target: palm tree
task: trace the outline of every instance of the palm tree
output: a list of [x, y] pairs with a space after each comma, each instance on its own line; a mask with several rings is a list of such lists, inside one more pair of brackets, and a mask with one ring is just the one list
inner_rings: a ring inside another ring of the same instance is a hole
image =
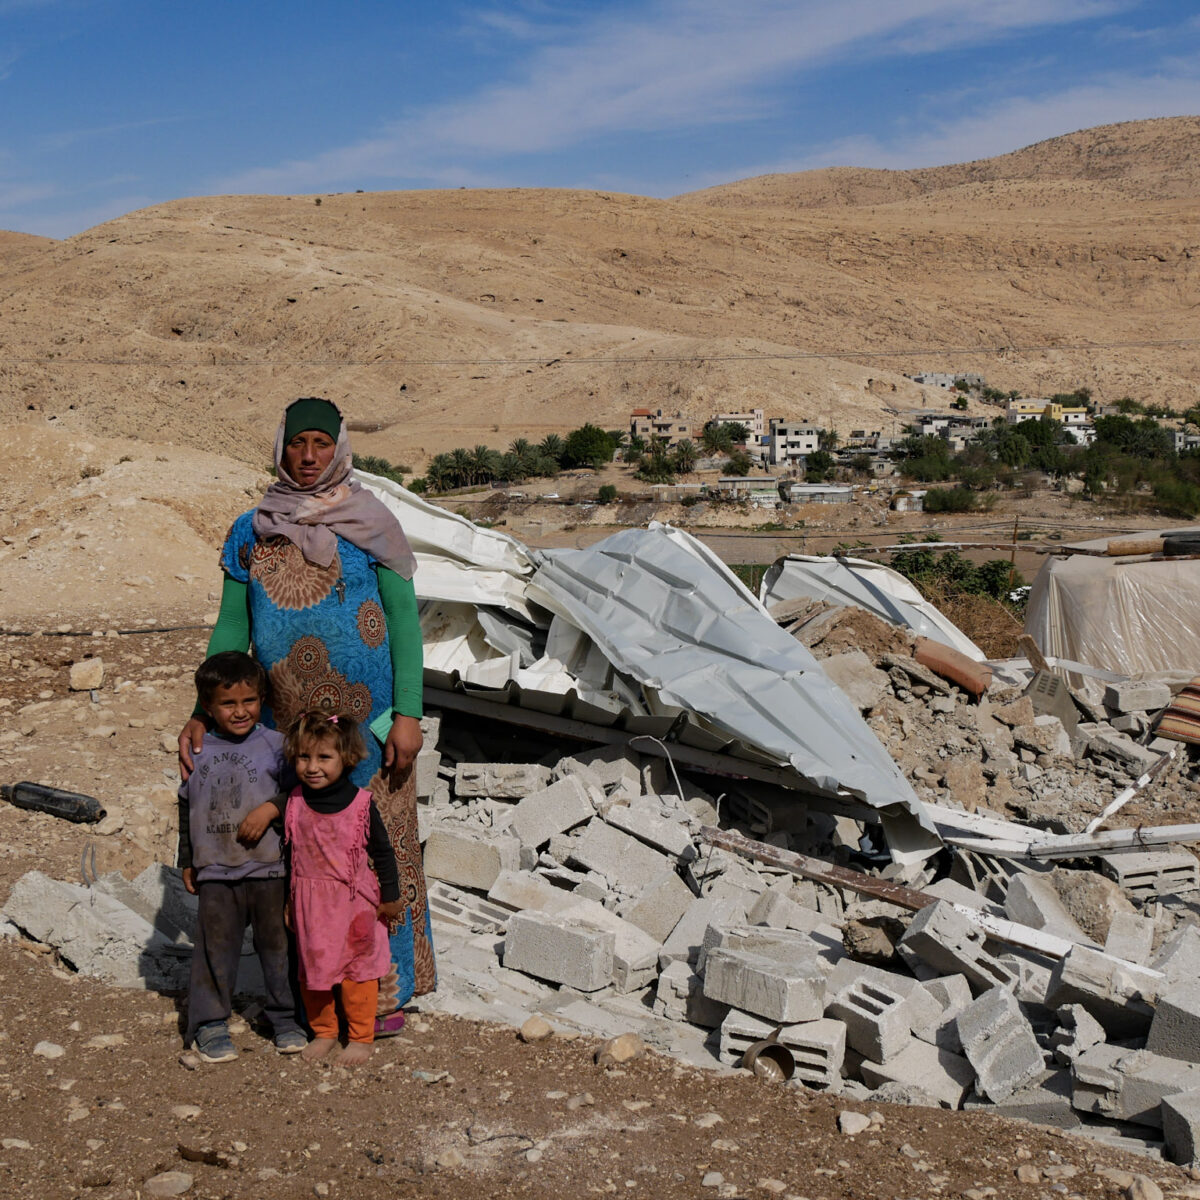
[[533, 446], [526, 438], [517, 438], [510, 444], [509, 453], [521, 460], [525, 459], [533, 452]]
[[476, 444], [471, 453], [471, 471], [473, 483], [489, 482], [496, 476], [500, 459], [499, 453], [484, 444]]
[[451, 486], [454, 475], [454, 469], [450, 455], [444, 453], [434, 456], [427, 466], [425, 478], [428, 485], [432, 490], [440, 492]]
[[688, 439], [682, 439], [676, 446], [674, 450], [674, 468], [678, 473], [689, 474], [694, 470], [698, 457], [698, 452], [695, 444]]
[[565, 446], [562, 438], [555, 434], [549, 434], [543, 439], [538, 448], [541, 454], [552, 459], [557, 463], [561, 464]]
[[705, 451], [709, 454], [728, 453], [732, 450], [733, 442], [731, 431], [728, 424], [711, 423], [706, 425], [701, 435], [701, 443]]
[[464, 448], [460, 447], [454, 449], [450, 454], [450, 461], [454, 482], [454, 486], [459, 487], [467, 485], [472, 480], [472, 470], [471, 453]]

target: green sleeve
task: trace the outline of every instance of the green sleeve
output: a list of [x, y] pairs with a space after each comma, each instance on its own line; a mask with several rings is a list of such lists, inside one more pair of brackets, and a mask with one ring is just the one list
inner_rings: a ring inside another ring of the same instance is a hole
[[395, 714], [419, 718], [423, 715], [422, 687], [423, 647], [414, 583], [381, 565], [376, 568], [380, 597], [388, 632], [393, 672], [393, 690], [392, 707]]
[[248, 585], [238, 581], [226, 574], [224, 578], [218, 617], [209, 641], [206, 658], [223, 651], [233, 650], [249, 652], [251, 640], [251, 630], [248, 603]]
[[[206, 657], [227, 650], [249, 651], [251, 640], [251, 631], [248, 604], [248, 586], [225, 573], [218, 616], [207, 647]], [[192, 716], [206, 717], [204, 711], [197, 700]]]

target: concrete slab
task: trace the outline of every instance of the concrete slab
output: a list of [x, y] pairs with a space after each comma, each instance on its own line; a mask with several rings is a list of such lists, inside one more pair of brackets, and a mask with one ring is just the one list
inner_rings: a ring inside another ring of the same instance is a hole
[[771, 1021], [791, 1023], [821, 1018], [825, 1005], [825, 976], [812, 960], [785, 964], [764, 955], [717, 947], [708, 953], [704, 970], [704, 993], [708, 998]]

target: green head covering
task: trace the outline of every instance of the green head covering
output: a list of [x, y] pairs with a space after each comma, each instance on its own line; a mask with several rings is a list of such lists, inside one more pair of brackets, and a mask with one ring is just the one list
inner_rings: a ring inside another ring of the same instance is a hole
[[338, 439], [342, 423], [341, 413], [333, 403], [323, 398], [310, 397], [298, 399], [288, 406], [285, 411], [284, 440], [285, 445], [299, 433], [308, 430], [316, 430], [326, 433], [335, 443]]

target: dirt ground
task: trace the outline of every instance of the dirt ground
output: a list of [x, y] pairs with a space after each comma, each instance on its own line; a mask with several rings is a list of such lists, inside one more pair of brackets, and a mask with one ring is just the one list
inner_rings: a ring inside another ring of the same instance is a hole
[[[761, 1083], [748, 1074], [711, 1075], [653, 1054], [612, 1069], [594, 1065], [595, 1044], [585, 1038], [524, 1045], [512, 1029], [482, 1026], [435, 1014], [411, 1017], [405, 1034], [377, 1045], [370, 1063], [355, 1072], [281, 1057], [251, 1028], [234, 1035], [242, 1056], [235, 1062], [191, 1070], [180, 1064], [177, 1003], [172, 997], [116, 991], [62, 970], [48, 956], [0, 943], [0, 1086], [4, 1127], [0, 1144], [0, 1196], [126, 1200], [155, 1193], [146, 1182], [167, 1171], [191, 1176], [189, 1198], [283, 1200], [306, 1196], [369, 1198], [615, 1195], [680, 1200], [684, 1197], [782, 1195], [820, 1200], [919, 1197], [1117, 1197], [1135, 1174], [1146, 1173], [1169, 1195], [1200, 1195], [1187, 1172], [1073, 1136], [985, 1115], [845, 1102], [809, 1091]], [[838, 1115], [847, 1110], [877, 1115], [871, 1128], [853, 1136], [839, 1133]]]
[[[129, 1200], [155, 1193], [146, 1182], [164, 1172], [191, 1176], [188, 1196], [211, 1198], [474, 1196], [642, 1195], [660, 1197], [785, 1195], [818, 1200], [906, 1200], [910, 1197], [1120, 1197], [1134, 1174], [1148, 1173], [1168, 1195], [1200, 1195], [1200, 1187], [1181, 1169], [1081, 1138], [981, 1114], [871, 1104], [690, 1068], [656, 1054], [607, 1070], [592, 1061], [598, 1044], [583, 1038], [525, 1046], [512, 1028], [483, 1026], [435, 1013], [412, 1014], [404, 1036], [379, 1043], [369, 1066], [356, 1072], [282, 1057], [251, 1027], [236, 1032], [239, 1061], [190, 1069], [181, 1060], [180, 997], [118, 990], [79, 976], [39, 947], [0, 941], [0, 1195]], [[97, 871], [133, 874], [153, 860], [170, 861], [174, 851], [174, 733], [190, 699], [190, 665], [203, 650], [206, 629], [97, 637], [37, 636], [0, 638], [0, 779], [44, 781], [97, 796], [110, 814], [99, 826], [77, 825], [0, 803], [0, 898], [27, 869], [78, 881], [84, 851], [95, 850]], [[99, 651], [107, 673], [96, 699], [66, 687], [70, 662]], [[880, 1114], [868, 1131], [851, 1136], [839, 1132], [838, 1117], [846, 1111]]]

